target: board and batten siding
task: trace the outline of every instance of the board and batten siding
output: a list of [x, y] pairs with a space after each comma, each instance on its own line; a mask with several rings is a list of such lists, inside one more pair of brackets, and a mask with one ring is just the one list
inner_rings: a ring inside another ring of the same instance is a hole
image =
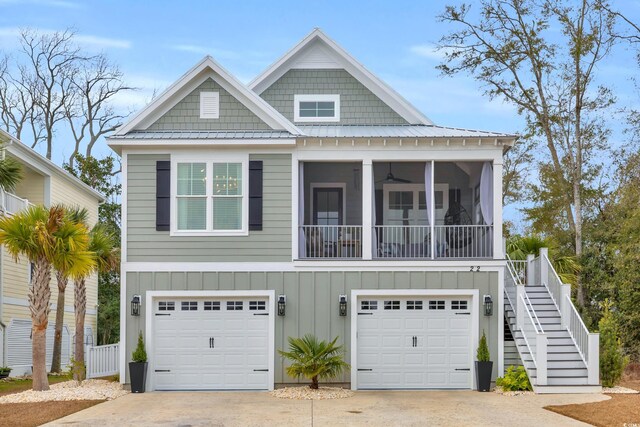
[[170, 155], [146, 154], [129, 154], [127, 162], [127, 262], [272, 262], [291, 261], [291, 154], [271, 154], [249, 155], [250, 160], [263, 160], [263, 229], [259, 231], [250, 231], [248, 236], [170, 236], [169, 231], [156, 231], [155, 223], [156, 183], [156, 161], [170, 160]]
[[[271, 128], [245, 106], [213, 80], [209, 78], [174, 106], [154, 123], [145, 130], [150, 131], [187, 130], [191, 131], [206, 130], [271, 130]], [[219, 119], [200, 119], [200, 95], [202, 91], [219, 92]]]
[[344, 69], [291, 69], [264, 91], [260, 96], [289, 120], [294, 122], [294, 94], [340, 94], [340, 121], [327, 124], [358, 125], [372, 125], [409, 124], [404, 119]]
[[[487, 294], [493, 295], [496, 302], [499, 291], [498, 272], [427, 271], [316, 271], [312, 272], [127, 272], [125, 301], [130, 301], [135, 294], [141, 294], [145, 302], [142, 306], [140, 316], [134, 318], [127, 312], [125, 350], [128, 363], [136, 344], [138, 332], [145, 330], [145, 311], [152, 309], [145, 297], [146, 291], [175, 290], [275, 290], [276, 295], [283, 294], [287, 296], [286, 313], [284, 317], [275, 317], [275, 349], [287, 349], [287, 337], [299, 337], [311, 332], [321, 339], [332, 339], [338, 335], [338, 344], [345, 345], [346, 360], [350, 361], [351, 308], [346, 317], [340, 317], [338, 299], [341, 294], [350, 295], [352, 289], [479, 289], [480, 295]], [[499, 317], [496, 312], [492, 317], [483, 316], [480, 308], [479, 334], [486, 332], [491, 354], [496, 361], [498, 353]], [[284, 374], [284, 361], [276, 354], [275, 383], [295, 382]], [[349, 382], [349, 376], [347, 372], [338, 382]], [[497, 373], [497, 363], [494, 363], [494, 379]], [[475, 355], [475, 344], [471, 347]]]

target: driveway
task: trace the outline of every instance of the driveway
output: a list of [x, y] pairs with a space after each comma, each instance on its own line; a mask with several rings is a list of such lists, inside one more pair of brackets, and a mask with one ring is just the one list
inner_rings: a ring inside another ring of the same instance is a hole
[[89, 426], [93, 427], [110, 425], [163, 426], [331, 426], [436, 426], [445, 425], [468, 426], [527, 426], [538, 427], [547, 425], [560, 426], [584, 426], [587, 425], [542, 409], [545, 405], [594, 402], [609, 399], [603, 395], [542, 395], [509, 397], [496, 394], [464, 391], [370, 391], [357, 393], [352, 398], [320, 401], [302, 401], [277, 399], [264, 392], [157, 392], [141, 394], [130, 394], [116, 400], [98, 405], [58, 420], [48, 425], [65, 426]]

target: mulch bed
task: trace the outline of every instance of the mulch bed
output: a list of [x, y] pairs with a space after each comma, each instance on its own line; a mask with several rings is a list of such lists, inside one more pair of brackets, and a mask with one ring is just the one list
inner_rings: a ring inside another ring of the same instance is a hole
[[[635, 425], [640, 426], [640, 394], [609, 394], [610, 400], [598, 402], [582, 404], [576, 404], [557, 406], [548, 406], [544, 409], [599, 427], [607, 427], [612, 426], [621, 427], [625, 426], [629, 427]], [[624, 378], [618, 385], [636, 390], [640, 390], [640, 364], [632, 364], [627, 368]]]
[[82, 410], [103, 402], [104, 401], [76, 401], [54, 402], [25, 403], [5, 404], [0, 405], [0, 426], [24, 427], [39, 426]]

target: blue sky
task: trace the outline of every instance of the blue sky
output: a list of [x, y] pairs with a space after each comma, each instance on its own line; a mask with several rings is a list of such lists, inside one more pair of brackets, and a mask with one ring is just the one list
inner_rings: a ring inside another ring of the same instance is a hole
[[[447, 2], [435, 1], [187, 1], [180, 2], [115, 0], [106, 1], [54, 0], [0, 0], [0, 50], [11, 51], [15, 48], [15, 36], [20, 27], [29, 27], [49, 31], [74, 27], [77, 31], [77, 39], [87, 50], [104, 52], [122, 68], [127, 83], [140, 89], [119, 98], [116, 103], [120, 108], [137, 110], [150, 100], [153, 92], [167, 87], [207, 53], [244, 82], [248, 82], [289, 49], [315, 27], [319, 27], [368, 68], [397, 90], [437, 124], [459, 127], [520, 133], [523, 123], [512, 106], [485, 98], [479, 85], [468, 77], [443, 78], [435, 68], [441, 57], [432, 47], [449, 28], [435, 19]], [[599, 72], [603, 81], [614, 88], [621, 99], [621, 105], [634, 105], [639, 99], [629, 79], [639, 71], [630, 53], [621, 48]], [[640, 0], [622, 0], [613, 2], [636, 22], [640, 21]], [[617, 120], [612, 123], [614, 131], [612, 144], [618, 144], [623, 137], [621, 123]], [[98, 152], [105, 154], [110, 151], [103, 143]], [[65, 135], [61, 132], [58, 139], [66, 140]]]

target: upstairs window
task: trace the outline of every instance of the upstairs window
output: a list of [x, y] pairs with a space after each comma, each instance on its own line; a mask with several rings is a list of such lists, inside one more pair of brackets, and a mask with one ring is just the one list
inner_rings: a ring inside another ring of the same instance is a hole
[[245, 234], [248, 229], [248, 204], [246, 176], [248, 172], [248, 161], [235, 155], [234, 159], [217, 158], [211, 161], [202, 160], [194, 161], [178, 159], [174, 164], [174, 196], [173, 211], [175, 228], [173, 232], [180, 234], [195, 234], [199, 233], [210, 234]]
[[294, 121], [299, 122], [340, 122], [340, 95], [294, 95]]

